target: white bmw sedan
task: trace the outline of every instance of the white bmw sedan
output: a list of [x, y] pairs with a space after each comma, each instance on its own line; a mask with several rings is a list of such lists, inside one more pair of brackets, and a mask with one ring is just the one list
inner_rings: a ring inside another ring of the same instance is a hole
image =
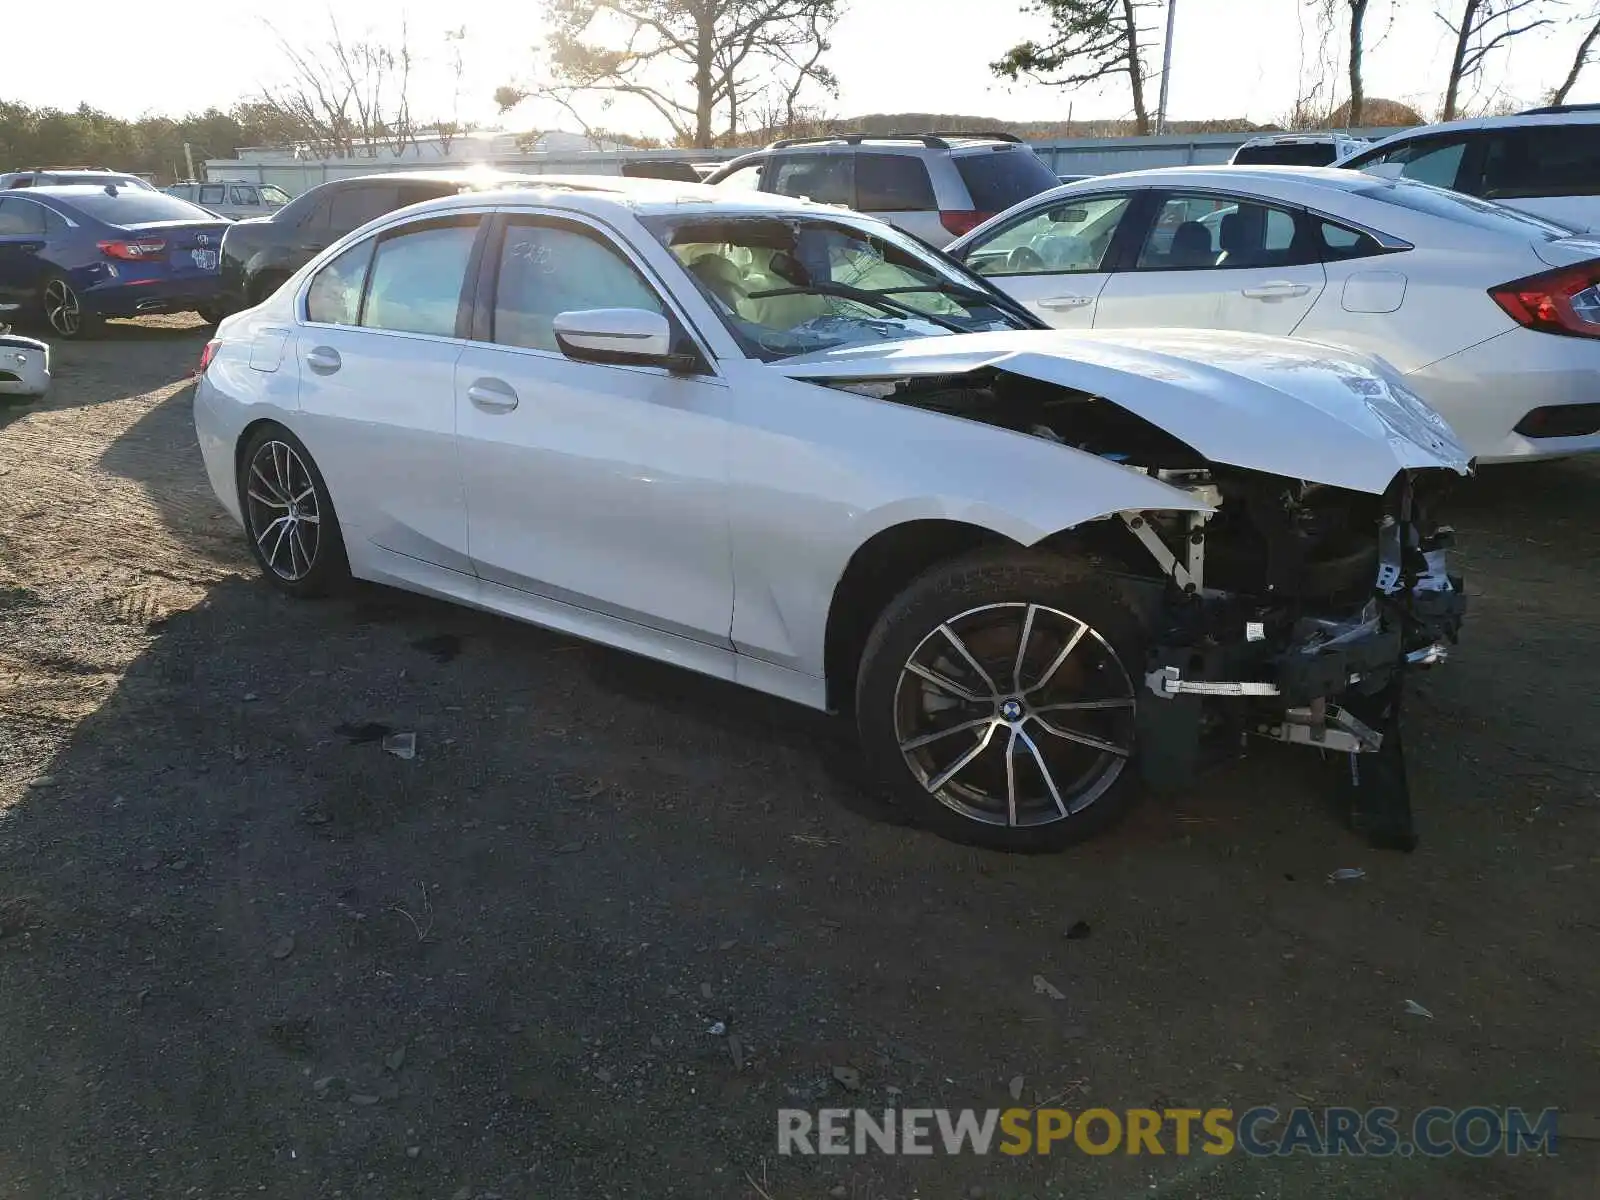
[[1020, 204], [949, 246], [948, 251], [1059, 329], [1182, 327], [1258, 332], [1348, 346], [1379, 356], [1403, 375], [1408, 385], [1445, 417], [1480, 462], [1560, 456], [1600, 449], [1600, 241], [1527, 214], [1423, 183], [1331, 169], [1279, 167], [1194, 167], [1134, 172], [1055, 189]]
[[[1125, 808], [1134, 778], [1182, 784], [1205, 731], [1261, 734], [1381, 761], [1400, 752], [1391, 727], [1404, 665], [1440, 658], [1463, 607], [1434, 511], [1442, 486], [1468, 467], [1447, 426], [1384, 368], [1363, 356], [1275, 339], [1166, 331], [1119, 337], [1052, 333], [978, 278], [882, 222], [802, 201], [661, 182], [588, 180], [434, 201], [384, 216], [320, 254], [262, 305], [224, 321], [205, 354], [193, 409], [208, 476], [272, 584], [301, 597], [326, 592], [353, 575], [473, 605], [853, 716], [867, 754], [916, 818], [950, 836], [1012, 850], [1055, 848], [1104, 826]], [[1384, 803], [1368, 827], [1405, 826], [1403, 805]]]

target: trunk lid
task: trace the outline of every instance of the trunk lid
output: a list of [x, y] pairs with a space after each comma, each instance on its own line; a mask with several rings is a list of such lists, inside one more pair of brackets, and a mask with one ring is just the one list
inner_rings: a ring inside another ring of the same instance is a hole
[[1532, 245], [1538, 258], [1551, 266], [1562, 267], [1589, 260], [1600, 259], [1600, 233], [1581, 233], [1547, 242], [1537, 242]]
[[217, 276], [219, 268], [219, 251], [224, 233], [231, 223], [223, 221], [165, 221], [142, 223], [125, 227], [129, 238], [159, 238], [166, 242], [165, 261], [172, 276], [176, 278]]

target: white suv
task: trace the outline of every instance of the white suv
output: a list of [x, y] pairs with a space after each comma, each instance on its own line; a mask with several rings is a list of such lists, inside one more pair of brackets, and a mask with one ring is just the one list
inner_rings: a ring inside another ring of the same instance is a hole
[[1371, 145], [1371, 140], [1341, 133], [1317, 132], [1266, 135], [1250, 139], [1237, 148], [1230, 160], [1230, 165], [1245, 165], [1328, 166]]
[[1537, 108], [1518, 115], [1453, 121], [1393, 135], [1335, 165], [1387, 176], [1401, 176], [1452, 189], [1586, 230], [1600, 228], [1600, 104]]
[[931, 133], [875, 135], [848, 133], [779, 141], [755, 153], [735, 159], [708, 177], [706, 183], [806, 198], [870, 213], [935, 247], [941, 247], [999, 213], [1037, 193], [1059, 185], [1058, 177], [1016, 135], [1000, 132], [938, 131]]

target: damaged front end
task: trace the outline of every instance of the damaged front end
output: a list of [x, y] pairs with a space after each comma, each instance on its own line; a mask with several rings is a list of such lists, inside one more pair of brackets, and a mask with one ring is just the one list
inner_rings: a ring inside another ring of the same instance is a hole
[[1467, 603], [1461, 580], [1448, 563], [1452, 532], [1435, 514], [1453, 476], [1444, 471], [1402, 471], [1381, 496], [1220, 467], [1154, 472], [1213, 506], [1211, 514], [1119, 513], [1117, 519], [1156, 569], [1121, 573], [1124, 586], [1145, 614], [1151, 637], [1144, 690], [1156, 701], [1138, 706], [1142, 773], [1151, 786], [1169, 789], [1191, 781], [1208, 734], [1232, 745], [1256, 736], [1349, 756], [1338, 778], [1354, 822], [1376, 843], [1408, 849], [1415, 844], [1398, 729], [1403, 673], [1444, 662], [1458, 636]]

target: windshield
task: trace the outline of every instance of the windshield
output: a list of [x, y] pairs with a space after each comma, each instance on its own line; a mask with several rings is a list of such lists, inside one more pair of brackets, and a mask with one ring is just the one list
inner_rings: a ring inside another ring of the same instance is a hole
[[1027, 314], [965, 269], [887, 227], [871, 231], [820, 219], [767, 216], [726, 218], [702, 217], [649, 217], [643, 222], [674, 255], [748, 354], [769, 361], [847, 345], [958, 333], [1035, 327]]
[[1351, 189], [1353, 194], [1437, 217], [1463, 222], [1483, 230], [1541, 241], [1549, 241], [1572, 235], [1574, 229], [1508, 207], [1474, 198], [1461, 193], [1409, 180], [1375, 180], [1369, 184]]
[[270, 205], [284, 205], [289, 203], [291, 198], [286, 192], [274, 185], [264, 185], [259, 189], [262, 201]]

